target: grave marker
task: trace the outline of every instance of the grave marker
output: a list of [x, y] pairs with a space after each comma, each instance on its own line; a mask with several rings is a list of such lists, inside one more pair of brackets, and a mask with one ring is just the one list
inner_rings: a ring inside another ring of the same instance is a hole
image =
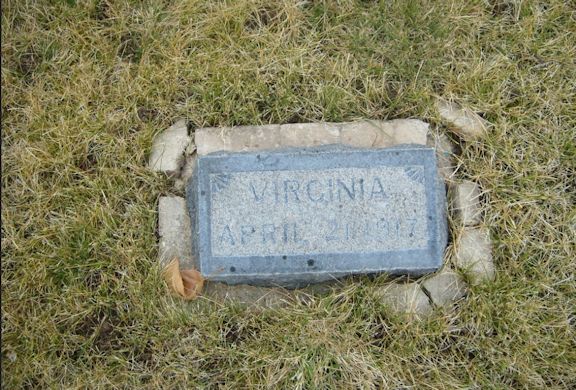
[[193, 247], [201, 272], [206, 279], [234, 284], [242, 283], [293, 287], [354, 274], [386, 273], [419, 275], [435, 271], [441, 266], [447, 238], [444, 185], [438, 175], [434, 149], [410, 145], [383, 149], [359, 149], [340, 146], [330, 146], [273, 151], [237, 153], [221, 152], [199, 157], [195, 173], [188, 185], [188, 203], [192, 224]]

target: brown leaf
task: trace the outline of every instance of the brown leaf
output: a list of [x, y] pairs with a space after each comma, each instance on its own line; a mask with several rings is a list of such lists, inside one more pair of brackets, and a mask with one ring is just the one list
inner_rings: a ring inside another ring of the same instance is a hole
[[198, 271], [194, 269], [189, 269], [180, 271], [179, 258], [175, 258], [164, 268], [163, 275], [165, 280], [173, 294], [188, 300], [192, 300], [198, 296], [202, 290], [204, 282], [204, 279]]

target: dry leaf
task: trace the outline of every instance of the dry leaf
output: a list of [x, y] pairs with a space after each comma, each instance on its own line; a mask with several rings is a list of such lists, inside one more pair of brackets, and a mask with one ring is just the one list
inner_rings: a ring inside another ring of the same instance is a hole
[[165, 280], [172, 292], [174, 294], [187, 300], [191, 300], [197, 297], [202, 290], [204, 283], [204, 279], [198, 271], [194, 269], [189, 269], [180, 271], [179, 258], [175, 258], [164, 268], [163, 275]]

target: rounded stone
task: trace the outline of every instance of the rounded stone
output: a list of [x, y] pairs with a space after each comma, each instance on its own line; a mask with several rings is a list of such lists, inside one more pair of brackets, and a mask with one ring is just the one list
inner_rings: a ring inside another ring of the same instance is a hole
[[477, 228], [466, 228], [460, 234], [456, 242], [454, 258], [455, 265], [469, 276], [472, 283], [477, 284], [495, 279], [495, 268], [492, 257], [492, 247], [488, 229], [481, 227]]
[[428, 278], [422, 282], [422, 287], [429, 295], [433, 303], [437, 306], [442, 307], [446, 307], [465, 296], [467, 289], [465, 283], [458, 273], [446, 268], [444, 270]]
[[410, 318], [418, 319], [426, 316], [430, 314], [432, 310], [432, 307], [428, 298], [417, 283], [391, 283], [382, 287], [376, 291], [377, 296], [381, 297], [383, 303], [397, 313], [406, 315]]
[[479, 224], [482, 218], [482, 211], [480, 201], [481, 194], [480, 187], [477, 183], [470, 181], [464, 181], [462, 182], [450, 185], [449, 196], [452, 214], [455, 219], [464, 226], [473, 226]]
[[487, 132], [488, 122], [472, 111], [468, 109], [460, 107], [458, 104], [441, 99], [437, 99], [436, 106], [441, 118], [449, 124], [452, 131], [460, 136], [464, 139], [470, 141], [482, 138]]

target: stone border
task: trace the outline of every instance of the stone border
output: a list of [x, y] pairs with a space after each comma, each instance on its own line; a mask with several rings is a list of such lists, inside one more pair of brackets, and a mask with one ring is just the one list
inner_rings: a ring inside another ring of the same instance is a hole
[[[456, 168], [454, 164], [455, 146], [445, 134], [430, 133], [428, 123], [414, 119], [398, 119], [389, 121], [366, 121], [343, 123], [317, 123], [209, 128], [196, 129], [193, 137], [189, 135], [185, 120], [180, 120], [154, 139], [149, 166], [152, 170], [164, 173], [174, 179], [175, 192], [182, 193], [194, 169], [197, 155], [203, 155], [217, 151], [239, 152], [288, 147], [305, 147], [339, 143], [359, 147], [380, 148], [409, 143], [427, 145], [436, 148], [439, 170], [448, 188], [449, 227], [453, 240], [447, 249], [443, 268], [436, 273], [416, 281], [405, 283], [391, 282], [374, 292], [388, 306], [400, 314], [406, 314], [410, 318], [419, 318], [428, 315], [435, 308], [448, 308], [467, 294], [468, 283], [475, 284], [494, 279], [495, 274], [489, 230], [481, 225], [482, 218], [481, 189], [477, 183], [469, 181], [459, 181], [455, 179]], [[185, 198], [178, 196], [166, 196], [159, 199], [159, 260], [162, 266], [177, 255], [183, 268], [197, 268], [192, 255], [190, 235], [190, 225]], [[319, 288], [315, 286], [298, 290], [241, 285], [229, 286], [222, 283], [207, 282], [203, 297], [220, 302], [228, 300], [238, 303], [263, 307], [278, 307]], [[438, 101], [439, 115], [453, 127], [462, 139], [477, 139], [485, 128], [482, 121], [470, 119], [472, 113], [456, 108], [455, 104]], [[473, 126], [473, 131], [462, 130], [463, 124]], [[458, 117], [463, 112], [467, 115], [465, 119]], [[448, 111], [452, 108], [459, 111]]]

